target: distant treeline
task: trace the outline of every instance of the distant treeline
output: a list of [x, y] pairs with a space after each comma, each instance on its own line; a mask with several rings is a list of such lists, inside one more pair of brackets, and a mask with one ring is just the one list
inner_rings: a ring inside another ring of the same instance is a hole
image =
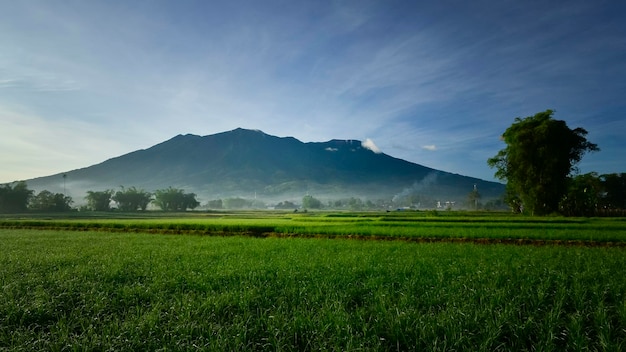
[[194, 209], [200, 205], [194, 193], [185, 193], [184, 190], [170, 187], [166, 189], [157, 190], [153, 193], [133, 187], [127, 188], [121, 186], [121, 190], [88, 191], [86, 197], [87, 204], [77, 209], [70, 206], [74, 203], [72, 198], [61, 193], [54, 193], [44, 190], [37, 194], [32, 190], [28, 189], [26, 182], [19, 181], [0, 186], [0, 213], [18, 213], [30, 211], [35, 212], [57, 212], [81, 210], [86, 211], [109, 211], [117, 209], [121, 211], [145, 211], [150, 203], [164, 211], [185, 211], [189, 209]]
[[[76, 208], [72, 207], [73, 202], [72, 198], [62, 193], [54, 193], [44, 190], [36, 194], [29, 188], [24, 180], [12, 183], [0, 185], [0, 213], [47, 212], [82, 211], [145, 211], [150, 204], [163, 211], [183, 211], [196, 209], [201, 206], [194, 193], [188, 193], [181, 189], [171, 187], [150, 192], [133, 187], [116, 190], [87, 191], [85, 198], [87, 204]], [[521, 202], [518, 207], [513, 195], [505, 194], [499, 199], [492, 199], [482, 204], [480, 192], [474, 188], [463, 202], [443, 201], [417, 193], [406, 195], [387, 200], [363, 200], [357, 197], [353, 197], [323, 201], [311, 195], [305, 195], [299, 203], [289, 200], [269, 205], [258, 199], [246, 199], [238, 197], [210, 200], [201, 207], [208, 209], [281, 209], [285, 210], [306, 209], [350, 210], [355, 211], [394, 209], [425, 209], [442, 208], [450, 210], [459, 209], [482, 210], [500, 210], [509, 209], [515, 212], [523, 212]], [[567, 178], [567, 191], [559, 203], [559, 214], [566, 216], [606, 216], [621, 217], [626, 216], [626, 173], [599, 175], [595, 173], [590, 173]]]
[[52, 193], [46, 190], [41, 191], [36, 195], [33, 190], [28, 189], [26, 182], [21, 181], [8, 184], [0, 185], [0, 213], [19, 213], [29, 211], [56, 212], [63, 211], [68, 211], [72, 210], [71, 205], [73, 202], [71, 198], [61, 193]]

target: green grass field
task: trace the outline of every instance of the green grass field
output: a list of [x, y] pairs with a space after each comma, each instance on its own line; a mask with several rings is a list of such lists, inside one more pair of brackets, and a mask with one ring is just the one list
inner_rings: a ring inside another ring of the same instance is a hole
[[[119, 217], [115, 219], [78, 217], [74, 218], [0, 219], [0, 350], [216, 350], [442, 350], [501, 351], [514, 350], [626, 350], [626, 271], [625, 224], [623, 220], [539, 218], [461, 214], [322, 214], [250, 213], [189, 214], [172, 219], [157, 215]], [[453, 238], [494, 238], [488, 243], [416, 243], [409, 241], [356, 241], [341, 238], [353, 235], [376, 238], [417, 236]], [[498, 238], [522, 238], [553, 239], [540, 245], [497, 244]], [[266, 233], [291, 234], [289, 238], [257, 236]], [[602, 246], [584, 246], [585, 241], [601, 241]], [[312, 238], [297, 238], [299, 232], [317, 235]]]
[[91, 230], [127, 232], [178, 233], [209, 235], [242, 235], [284, 237], [345, 237], [369, 239], [438, 240], [473, 241], [478, 240], [515, 242], [519, 240], [540, 241], [569, 241], [595, 244], [626, 245], [626, 218], [598, 218], [530, 217], [514, 216], [504, 213], [424, 212], [375, 212], [351, 213], [313, 212], [302, 214], [251, 211], [247, 212], [218, 212], [208, 213], [200, 212], [173, 214], [148, 212], [124, 214], [114, 213], [76, 213], [70, 218], [52, 214], [19, 218], [0, 218], [0, 228], [60, 229], [69, 230]]

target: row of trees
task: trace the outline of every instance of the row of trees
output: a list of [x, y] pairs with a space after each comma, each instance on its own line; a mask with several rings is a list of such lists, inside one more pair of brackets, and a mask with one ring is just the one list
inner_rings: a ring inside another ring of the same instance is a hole
[[[184, 190], [171, 187], [153, 192], [149, 192], [135, 187], [126, 188], [122, 186], [120, 190], [86, 191], [86, 205], [80, 207], [80, 210], [91, 211], [110, 211], [114, 209], [127, 212], [147, 210], [148, 205], [152, 204], [164, 211], [184, 211], [188, 209], [194, 209], [200, 206], [194, 193], [185, 193]], [[21, 181], [10, 184], [0, 185], [0, 213], [13, 213], [31, 211], [49, 212], [68, 211], [73, 210], [72, 206], [73, 202], [72, 198], [60, 193], [53, 193], [45, 190], [36, 195], [27, 186], [25, 182]], [[275, 205], [275, 209], [296, 209], [301, 207], [307, 209], [334, 209], [365, 210], [386, 209], [396, 204], [390, 201], [379, 200], [375, 202], [353, 197], [342, 199], [330, 200], [326, 203], [310, 195], [302, 197], [302, 204], [297, 204], [291, 201], [281, 202]], [[256, 199], [235, 198], [208, 200], [206, 207], [212, 209], [239, 209], [250, 208], [259, 209], [268, 207], [265, 203]]]
[[122, 211], [129, 211], [146, 210], [148, 204], [154, 200], [152, 193], [133, 187], [126, 189], [123, 186], [120, 191], [115, 192], [114, 190], [96, 191], [88, 191], [85, 198], [87, 201], [87, 209], [94, 211], [107, 211], [111, 210], [111, 203], [112, 201], [116, 203], [118, 209]]
[[53, 193], [47, 190], [43, 190], [36, 195], [34, 195], [30, 201], [29, 205], [30, 209], [35, 211], [46, 212], [60, 212], [69, 211], [72, 209], [71, 205], [73, 202], [72, 198], [61, 193]]
[[[85, 210], [98, 211], [110, 211], [113, 202], [120, 211], [132, 211], [145, 210], [151, 202], [164, 211], [184, 211], [188, 209], [194, 209], [200, 205], [194, 193], [185, 193], [184, 190], [170, 187], [166, 189], [158, 190], [152, 193], [134, 187], [126, 188], [122, 187], [121, 190], [88, 191], [85, 198], [87, 202]], [[16, 213], [29, 211], [50, 212], [72, 211], [73, 198], [60, 193], [53, 193], [47, 190], [43, 190], [37, 194], [32, 190], [28, 189], [26, 182], [21, 181], [8, 184], [0, 185], [0, 213]]]
[[30, 210], [34, 211], [49, 212], [67, 211], [71, 210], [72, 198], [60, 193], [54, 193], [44, 190], [35, 195], [33, 190], [28, 189], [26, 182], [21, 181], [8, 184], [0, 185], [0, 213], [15, 213], [24, 212]]
[[495, 176], [507, 182], [505, 200], [513, 211], [530, 213], [536, 215], [543, 215], [560, 212], [565, 215], [592, 215], [601, 210], [626, 209], [626, 174], [616, 174], [600, 175], [593, 173], [578, 175], [577, 165], [586, 153], [599, 151], [598, 146], [586, 139], [587, 131], [582, 128], [570, 129], [564, 121], [553, 119], [553, 110], [547, 110], [525, 118], [516, 118], [514, 122], [502, 135], [502, 140], [506, 143], [506, 147], [498, 152], [496, 156], [488, 159], [488, 165], [496, 170]]
[[122, 187], [122, 189], [116, 192], [112, 190], [98, 191], [88, 191], [86, 197], [88, 210], [97, 211], [107, 211], [111, 210], [111, 201], [115, 202], [119, 210], [124, 211], [144, 211], [151, 202], [164, 211], [185, 211], [188, 209], [194, 209], [200, 205], [196, 198], [196, 194], [192, 193], [185, 193], [184, 190], [171, 187], [165, 189], [157, 190], [153, 193], [133, 187], [127, 188]]
[[[560, 212], [565, 215], [591, 215], [626, 208], [626, 173], [601, 175], [594, 173], [578, 175], [576, 166], [586, 153], [599, 151], [598, 146], [586, 139], [587, 131], [582, 128], [570, 129], [564, 121], [553, 119], [553, 110], [547, 110], [525, 118], [517, 118], [501, 137], [507, 146], [487, 161], [489, 166], [496, 169], [495, 177], [506, 181], [506, 194], [504, 200], [513, 211], [541, 215]], [[88, 208], [95, 211], [109, 210], [111, 201], [115, 202], [120, 210], [128, 211], [145, 210], [150, 201], [165, 211], [181, 211], [199, 206], [195, 194], [171, 187], [151, 193], [132, 187], [115, 192], [111, 190], [87, 193]], [[0, 186], [0, 212], [20, 212], [30, 209], [42, 211], [61, 211], [70, 209], [72, 199], [64, 195], [43, 191], [36, 195], [28, 189], [25, 182], [18, 182]], [[215, 204], [227, 208], [244, 207], [249, 202], [239, 198], [231, 198]], [[302, 200], [302, 207], [312, 209], [322, 208], [322, 202], [307, 194]], [[480, 196], [476, 189], [468, 195], [468, 204], [478, 209]], [[364, 204], [352, 198], [348, 204], [353, 209], [363, 208]], [[290, 202], [281, 206], [290, 206], [294, 204]]]

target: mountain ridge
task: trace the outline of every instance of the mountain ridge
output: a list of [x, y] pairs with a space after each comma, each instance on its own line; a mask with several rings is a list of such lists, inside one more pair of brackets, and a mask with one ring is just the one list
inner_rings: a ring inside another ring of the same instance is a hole
[[496, 198], [504, 192], [504, 185], [434, 169], [368, 149], [361, 141], [334, 139], [324, 142], [302, 142], [293, 137], [277, 137], [257, 130], [237, 129], [210, 135], [180, 134], [146, 149], [141, 149], [108, 159], [98, 164], [58, 174], [26, 180], [32, 189], [58, 191], [66, 181], [68, 193], [76, 199], [82, 198], [87, 190], [99, 190], [133, 186], [151, 191], [172, 186], [196, 193], [203, 200], [231, 197], [249, 197], [254, 194], [267, 200], [300, 199], [305, 193], [328, 199], [351, 196], [372, 199], [390, 199], [400, 194], [413, 192], [434, 199], [463, 201], [476, 183], [484, 198]]

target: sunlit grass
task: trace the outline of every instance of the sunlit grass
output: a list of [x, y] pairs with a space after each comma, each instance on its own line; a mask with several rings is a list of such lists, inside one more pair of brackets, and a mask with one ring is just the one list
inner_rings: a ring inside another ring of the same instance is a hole
[[165, 236], [156, 234], [28, 230], [0, 230], [0, 349], [29, 351], [38, 350], [375, 350], [624, 350], [626, 343], [626, 253], [623, 248], [553, 247], [396, 242], [233, 237]]
[[455, 212], [446, 212], [336, 213], [312, 212], [301, 214], [282, 212], [248, 212], [183, 213], [179, 214], [155, 213], [111, 213], [112, 218], [90, 217], [95, 213], [80, 214], [70, 218], [49, 217], [45, 218], [0, 219], [0, 228], [16, 228], [86, 230], [168, 233], [192, 233], [204, 235], [305, 236], [337, 237], [338, 236], [415, 239], [469, 239], [567, 241], [605, 242], [626, 243], [626, 220], [622, 218], [592, 218], [534, 217], [512, 216], [508, 214], [490, 214]]

